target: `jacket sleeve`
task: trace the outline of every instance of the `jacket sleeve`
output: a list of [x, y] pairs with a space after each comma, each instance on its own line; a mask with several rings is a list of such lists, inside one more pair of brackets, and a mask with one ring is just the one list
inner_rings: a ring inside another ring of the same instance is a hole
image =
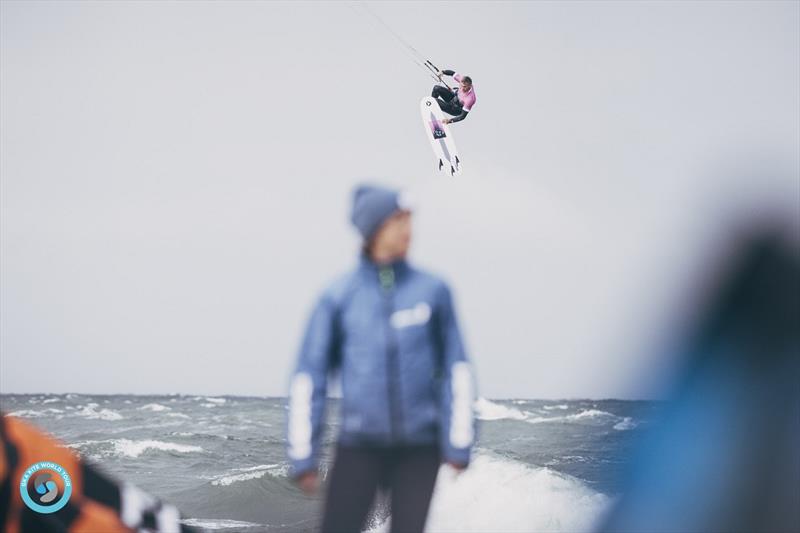
[[464, 110], [462, 110], [460, 114], [450, 120], [450, 123], [453, 123], [461, 121], [465, 119], [468, 114], [468, 111]]
[[443, 366], [442, 371], [440, 437], [440, 446], [444, 460], [468, 466], [475, 435], [475, 422], [473, 408], [475, 397], [475, 383], [471, 366], [466, 356], [461, 335], [457, 323], [452, 297], [449, 289], [445, 285], [440, 295], [439, 310], [439, 324], [440, 346]]
[[338, 349], [338, 342], [335, 305], [329, 297], [323, 297], [317, 304], [311, 315], [302, 343], [296, 368], [291, 377], [288, 399], [287, 450], [291, 464], [292, 474], [295, 478], [304, 472], [318, 468], [318, 464], [322, 425], [325, 408], [328, 373], [332, 366]]

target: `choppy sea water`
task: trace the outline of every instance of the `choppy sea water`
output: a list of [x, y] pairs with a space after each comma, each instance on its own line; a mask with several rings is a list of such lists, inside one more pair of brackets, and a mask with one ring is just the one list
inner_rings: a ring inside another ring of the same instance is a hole
[[[0, 409], [7, 414], [23, 418], [56, 436], [87, 460], [114, 477], [128, 481], [180, 507], [187, 523], [210, 531], [289, 532], [315, 530], [323, 498], [303, 496], [290, 482], [285, 454], [285, 398], [109, 395], [34, 395], [0, 395]], [[586, 532], [605, 513], [620, 490], [619, 479], [637, 435], [653, 421], [660, 406], [654, 402], [607, 400], [599, 401], [491, 400], [481, 399], [474, 405], [481, 423], [473, 463], [460, 477], [443, 467], [436, 489], [427, 526], [428, 531], [541, 531]], [[332, 403], [323, 467], [331, 461], [332, 438], [336, 431], [336, 400]], [[386, 529], [379, 513], [370, 526], [374, 531]]]

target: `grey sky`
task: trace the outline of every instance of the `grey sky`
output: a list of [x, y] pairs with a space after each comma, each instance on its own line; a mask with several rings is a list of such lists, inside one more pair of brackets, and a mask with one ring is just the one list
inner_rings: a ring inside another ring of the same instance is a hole
[[480, 392], [490, 397], [651, 397], [660, 329], [736, 213], [772, 208], [798, 209], [800, 124], [800, 2], [378, 3], [371, 8], [438, 65], [472, 75], [479, 101], [466, 121], [453, 127], [466, 170], [457, 181], [434, 174], [433, 156], [423, 133], [417, 105], [433, 84], [384, 30], [351, 3], [3, 2], [0, 117], [1, 234], [0, 385], [1, 392], [129, 392], [282, 395], [310, 306], [326, 283], [354, 263], [359, 243], [347, 222], [350, 189], [361, 177], [412, 188], [416, 195], [414, 263], [444, 275], [454, 286], [463, 331], [477, 368]]

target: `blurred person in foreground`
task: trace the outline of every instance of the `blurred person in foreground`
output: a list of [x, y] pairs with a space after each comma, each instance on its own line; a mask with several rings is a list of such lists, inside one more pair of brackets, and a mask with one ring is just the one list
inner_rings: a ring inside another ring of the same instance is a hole
[[712, 281], [679, 349], [670, 351], [682, 358], [681, 370], [664, 409], [664, 418], [649, 431], [633, 456], [626, 486], [618, 504], [597, 531], [606, 532], [800, 532], [800, 341], [800, 245], [797, 216], [787, 223], [783, 219], [755, 224], [731, 240], [730, 252], [720, 261]]
[[446, 462], [460, 472], [468, 466], [474, 437], [473, 403], [475, 394], [473, 377], [458, 328], [451, 293], [445, 281], [410, 266], [405, 260], [411, 240], [411, 212], [403, 206], [399, 192], [376, 186], [361, 185], [354, 192], [351, 220], [364, 240], [358, 268], [335, 281], [320, 297], [310, 318], [290, 386], [288, 421], [288, 452], [295, 480], [306, 494], [313, 494], [319, 486], [318, 465], [328, 377], [335, 370], [342, 380], [341, 422], [322, 523], [322, 532], [361, 532], [379, 488], [390, 494], [391, 532], [419, 532], [423, 531], [440, 463]]

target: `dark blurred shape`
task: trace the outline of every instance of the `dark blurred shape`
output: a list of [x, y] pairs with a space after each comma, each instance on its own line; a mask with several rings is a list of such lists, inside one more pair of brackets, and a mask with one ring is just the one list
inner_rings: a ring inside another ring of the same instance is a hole
[[[175, 507], [165, 504], [134, 486], [126, 483], [119, 484], [85, 463], [71, 450], [55, 439], [18, 418], [0, 413], [0, 531], [11, 533], [85, 532], [102, 533], [126, 533], [136, 531], [149, 531], [191, 533], [198, 530], [180, 523], [180, 514]], [[26, 469], [31, 465], [41, 461], [57, 463], [68, 472], [72, 485], [72, 492], [65, 506], [54, 512], [45, 514], [34, 511], [23, 502], [20, 492], [20, 482]]]
[[800, 256], [795, 223], [763, 225], [734, 241], [731, 254], [721, 263], [721, 270], [680, 352], [684, 361], [662, 421], [646, 435], [631, 462], [632, 470], [619, 503], [599, 529], [603, 531], [769, 532], [800, 531]]

